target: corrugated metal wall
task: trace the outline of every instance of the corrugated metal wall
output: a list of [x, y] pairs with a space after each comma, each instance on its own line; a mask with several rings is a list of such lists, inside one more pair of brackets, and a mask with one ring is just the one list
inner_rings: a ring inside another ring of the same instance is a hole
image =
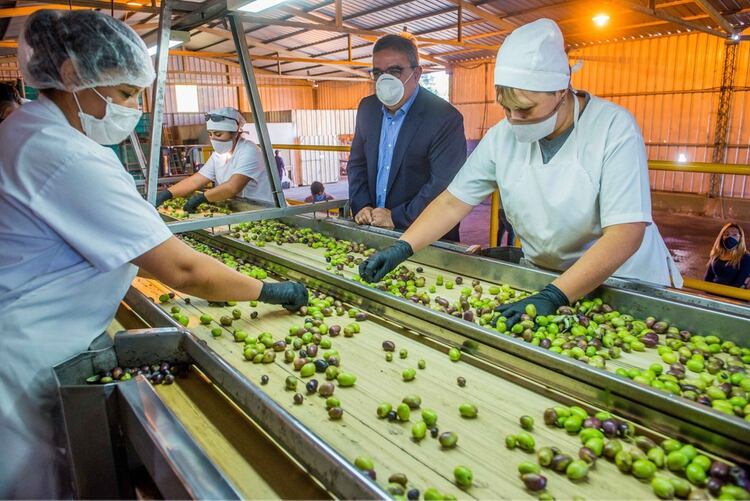
[[[348, 145], [354, 132], [356, 117], [356, 110], [292, 110], [292, 122], [299, 144], [316, 145]], [[297, 179], [300, 185], [310, 185], [313, 181], [330, 182], [338, 181], [348, 159], [348, 153], [336, 152], [306, 151], [300, 151], [297, 157], [299, 166]]]
[[374, 87], [372, 83], [368, 83], [333, 81], [328, 82], [320, 82], [316, 91], [316, 109], [357, 109], [359, 103], [362, 98], [374, 93]]
[[[573, 76], [573, 85], [621, 105], [632, 113], [641, 127], [650, 160], [675, 160], [683, 153], [688, 161], [708, 162], [712, 160], [714, 133], [724, 57], [724, 42], [717, 38], [702, 33], [677, 36], [642, 39], [591, 46], [572, 51], [572, 59], [579, 57], [584, 60], [583, 68]], [[453, 104], [464, 114], [467, 139], [480, 139], [486, 130], [503, 118], [502, 110], [494, 101], [493, 63], [467, 63], [454, 69], [451, 87]], [[750, 85], [750, 48], [741, 43], [736, 54], [737, 67], [727, 163], [750, 163], [750, 127], [747, 123], [750, 112], [748, 89]], [[652, 190], [706, 193], [709, 187], [709, 175], [667, 172], [651, 172]], [[745, 176], [724, 176], [722, 193], [726, 196], [750, 197], [750, 180]]]

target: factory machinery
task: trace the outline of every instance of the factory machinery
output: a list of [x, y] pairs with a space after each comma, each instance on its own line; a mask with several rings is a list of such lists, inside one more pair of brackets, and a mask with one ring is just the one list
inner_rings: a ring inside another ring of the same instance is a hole
[[[156, 280], [136, 279], [116, 317], [125, 330], [115, 335], [114, 346], [87, 352], [56, 367], [76, 488], [82, 497], [133, 497], [135, 466], [143, 466], [163, 496], [183, 498], [470, 498], [649, 499], [687, 494], [685, 483], [695, 499], [721, 495], [720, 483], [732, 484], [728, 477], [704, 479], [659, 457], [657, 443], [668, 459], [675, 438], [690, 460], [696, 454], [734, 466], [750, 459], [750, 422], [741, 414], [695, 401], [624, 375], [635, 368], [660, 373], [652, 364], [662, 362], [656, 349], [634, 350], [592, 366], [592, 357], [567, 357], [510, 332], [502, 333], [468, 315], [449, 315], [434, 304], [460, 302], [463, 287], [514, 295], [539, 289], [553, 278], [551, 273], [465, 254], [460, 246], [439, 243], [416, 254], [405, 266], [424, 280], [419, 297], [404, 298], [355, 280], [356, 262], [397, 238], [393, 232], [362, 230], [346, 220], [303, 214], [282, 208], [274, 221], [303, 239], [295, 242], [259, 241], [258, 233], [269, 230], [269, 222], [236, 224], [241, 218], [216, 220], [233, 224], [213, 227], [208, 217], [169, 223], [192, 246], [223, 259], [226, 264], [268, 280], [299, 280], [316, 294], [320, 308], [294, 315], [276, 307], [252, 303], [211, 303], [170, 290]], [[624, 315], [643, 320], [650, 316], [696, 334], [719, 336], [724, 348], [748, 346], [749, 309], [666, 289], [612, 279], [592, 294]], [[578, 460], [582, 444], [599, 457], [581, 480], [541, 459], [549, 446]], [[652, 485], [650, 474], [640, 472], [600, 444], [620, 442], [637, 463], [639, 446], [659, 468], [655, 477], [675, 481], [671, 490]], [[616, 422], [619, 432], [586, 442], [582, 431], [597, 419]], [[165, 362], [179, 368], [170, 384], [155, 384], [148, 366]], [[143, 367], [144, 373], [102, 385], [101, 375], [115, 367]], [[353, 242], [344, 250], [345, 263], [332, 260], [326, 242]], [[585, 425], [564, 423], [570, 412], [586, 413]], [[742, 491], [726, 490], [723, 497], [742, 497]], [[661, 329], [659, 347], [670, 336]]]

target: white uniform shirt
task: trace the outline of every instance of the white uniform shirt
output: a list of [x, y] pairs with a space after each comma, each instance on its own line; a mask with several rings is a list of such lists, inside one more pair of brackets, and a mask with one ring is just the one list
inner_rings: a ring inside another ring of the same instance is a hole
[[520, 238], [525, 256], [533, 263], [541, 267], [559, 271], [567, 270], [602, 234], [602, 228], [623, 223], [646, 222], [647, 226], [641, 248], [613, 275], [666, 285], [681, 286], [681, 278], [652, 218], [647, 159], [641, 133], [633, 117], [624, 109], [610, 102], [592, 97], [567, 141], [547, 165], [543, 163], [538, 143], [521, 143], [516, 140], [508, 122], [504, 120], [490, 129], [449, 186], [449, 192], [467, 204], [478, 205], [498, 187], [507, 216]]
[[271, 186], [266, 168], [262, 159], [259, 147], [248, 139], [240, 138], [233, 153], [221, 154], [214, 152], [198, 173], [218, 185], [225, 183], [234, 175], [239, 174], [250, 178], [244, 189], [237, 195], [244, 198], [273, 202]]
[[[42, 97], [37, 101], [25, 104], [0, 125], [0, 351], [5, 357], [0, 367], [0, 438], [11, 459], [0, 470], [0, 497], [59, 497], [58, 479], [53, 466], [59, 458], [52, 439], [53, 421], [49, 413], [56, 401], [51, 366], [87, 349], [91, 341], [106, 329], [138, 268], [129, 262], [170, 238], [171, 234], [153, 207], [140, 197], [133, 181], [111, 149], [101, 146], [70, 126], [62, 111], [50, 100]], [[35, 471], [35, 481], [28, 482], [29, 471]]]

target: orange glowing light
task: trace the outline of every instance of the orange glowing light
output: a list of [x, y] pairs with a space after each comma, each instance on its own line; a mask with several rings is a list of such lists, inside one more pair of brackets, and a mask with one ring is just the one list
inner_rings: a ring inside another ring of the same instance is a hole
[[597, 26], [602, 27], [609, 23], [610, 17], [609, 15], [603, 13], [599, 14], [598, 14], [592, 18], [592, 20]]

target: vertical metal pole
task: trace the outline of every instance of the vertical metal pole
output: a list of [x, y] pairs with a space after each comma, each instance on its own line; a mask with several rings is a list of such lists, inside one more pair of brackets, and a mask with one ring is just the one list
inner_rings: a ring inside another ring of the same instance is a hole
[[[492, 193], [491, 198], [489, 237], [489, 246], [494, 247], [498, 246], [499, 216], [500, 202], [499, 197], [499, 193], [497, 190]], [[508, 244], [512, 246], [512, 243]]]
[[463, 15], [463, 2], [459, 2], [458, 6], [457, 15], [457, 41], [462, 43], [463, 37], [463, 19], [462, 21]]
[[352, 62], [352, 35], [348, 33], [347, 38], [348, 36], [347, 43], [347, 47], [348, 61]]
[[148, 177], [146, 159], [141, 147], [136, 131], [132, 131], [129, 137], [132, 148], [133, 147], [135, 155], [141, 171], [145, 179], [149, 178]]
[[342, 27], [343, 23], [342, 0], [335, 0], [335, 23], [336, 27]]
[[153, 89], [151, 108], [151, 134], [148, 177], [147, 182], [147, 201], [152, 204], [156, 204], [157, 185], [161, 155], [163, 118], [165, 95], [171, 26], [171, 20], [172, 8], [170, 0], [162, 0], [161, 4], [159, 20], [157, 53], [155, 62], [156, 78]]
[[286, 204], [273, 153], [272, 145], [270, 140], [257, 84], [254, 75], [254, 71], [242, 22], [235, 14], [227, 16], [239, 59], [240, 69], [248, 96], [251, 111], [253, 116], [263, 158], [266, 164], [267, 172], [272, 185], [273, 197], [277, 207], [284, 208]]
[[[736, 70], [736, 53], [738, 45], [736, 42], [727, 42], [725, 46], [725, 54], [723, 68], [722, 80], [717, 113], [717, 119], [714, 138], [712, 161], [715, 163], [724, 163], [726, 159], [730, 124], [731, 120], [731, 103], [734, 92], [734, 77]], [[710, 183], [709, 196], [713, 197], [722, 196], [723, 179], [723, 175], [719, 174], [711, 174]]]

